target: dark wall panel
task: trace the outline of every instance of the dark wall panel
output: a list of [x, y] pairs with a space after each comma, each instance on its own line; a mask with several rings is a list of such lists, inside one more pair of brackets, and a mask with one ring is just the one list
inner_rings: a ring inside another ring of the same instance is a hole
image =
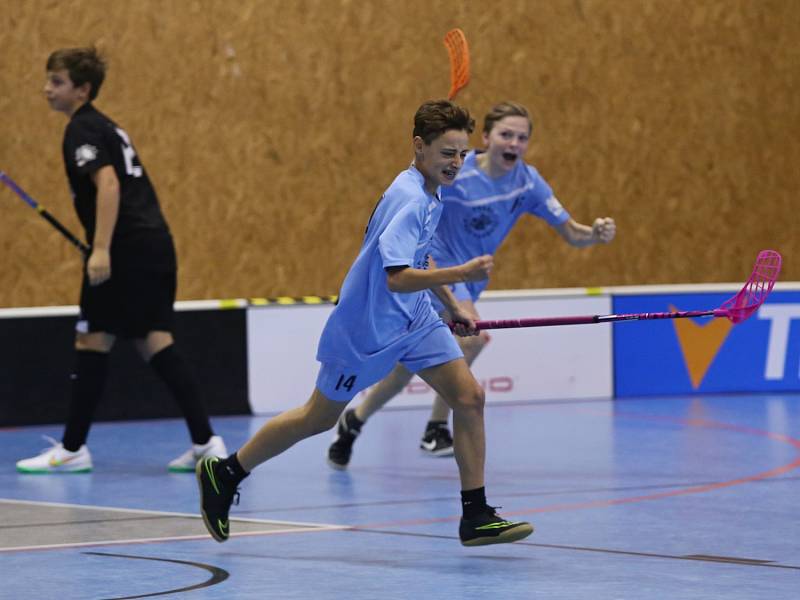
[[[75, 317], [0, 318], [0, 340], [15, 342], [0, 344], [0, 426], [53, 423], [66, 422], [70, 390], [69, 376], [74, 362], [73, 342]], [[202, 398], [212, 415], [249, 414], [245, 320], [245, 310], [213, 311], [178, 311], [175, 332], [178, 347], [187, 359], [197, 378]], [[163, 384], [139, 356], [130, 342], [119, 341], [111, 353], [108, 385], [95, 417], [98, 421], [180, 417], [181, 413]]]

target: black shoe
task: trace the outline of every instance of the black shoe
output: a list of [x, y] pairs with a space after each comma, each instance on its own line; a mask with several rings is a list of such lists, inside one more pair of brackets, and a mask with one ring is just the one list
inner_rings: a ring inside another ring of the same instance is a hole
[[224, 485], [219, 476], [219, 458], [215, 456], [210, 456], [199, 459], [195, 470], [200, 493], [201, 512], [205, 526], [214, 539], [219, 542], [225, 542], [229, 536], [229, 511], [232, 504], [238, 504], [239, 498], [238, 488]]
[[441, 457], [452, 456], [454, 453], [453, 440], [449, 430], [446, 424], [439, 424], [428, 428], [420, 442], [420, 448], [423, 452], [432, 456]]
[[488, 511], [468, 519], [462, 518], [460, 523], [459, 534], [462, 545], [467, 546], [478, 546], [503, 543], [508, 543], [520, 540], [530, 535], [534, 529], [532, 524], [525, 522], [512, 522], [504, 520], [496, 512], [496, 508], [487, 506]]
[[328, 463], [333, 469], [342, 470], [346, 469], [351, 458], [353, 445], [356, 438], [359, 434], [363, 422], [359, 421], [355, 415], [355, 411], [351, 409], [344, 411], [338, 420], [335, 439], [328, 449]]

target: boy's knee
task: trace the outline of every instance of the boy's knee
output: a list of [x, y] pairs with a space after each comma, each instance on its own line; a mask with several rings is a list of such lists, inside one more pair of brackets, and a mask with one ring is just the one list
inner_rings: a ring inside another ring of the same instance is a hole
[[475, 410], [482, 411], [485, 405], [485, 393], [483, 389], [477, 381], [475, 381], [457, 397], [453, 405], [453, 410]]
[[341, 413], [346, 405], [346, 402], [337, 402], [329, 399], [316, 389], [311, 397], [304, 406], [301, 418], [306, 427], [306, 431], [311, 435], [315, 435], [329, 430], [335, 426]]
[[113, 335], [103, 332], [91, 332], [89, 333], [78, 333], [75, 338], [74, 346], [76, 350], [83, 351], [109, 352], [114, 345], [115, 339]]
[[485, 405], [485, 392], [482, 386], [476, 382], [475, 387], [473, 394], [473, 402], [476, 408], [483, 409]]

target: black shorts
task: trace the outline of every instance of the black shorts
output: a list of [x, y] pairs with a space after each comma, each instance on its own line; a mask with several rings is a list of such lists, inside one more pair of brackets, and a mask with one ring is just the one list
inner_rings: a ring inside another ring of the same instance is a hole
[[99, 286], [90, 286], [85, 272], [83, 278], [80, 301], [80, 317], [76, 328], [79, 333], [104, 332], [123, 338], [145, 338], [150, 331], [173, 331], [175, 302], [177, 279], [175, 271], [158, 272], [133, 269], [114, 269], [110, 279]]

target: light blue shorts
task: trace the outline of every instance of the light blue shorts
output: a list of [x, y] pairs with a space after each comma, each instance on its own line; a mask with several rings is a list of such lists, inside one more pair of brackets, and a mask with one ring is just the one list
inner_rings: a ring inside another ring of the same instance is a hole
[[326, 397], [334, 401], [349, 402], [356, 394], [386, 377], [394, 368], [397, 363], [401, 363], [408, 370], [413, 373], [463, 357], [463, 354], [451, 331], [444, 323], [440, 322], [428, 334], [411, 346], [397, 345], [397, 352], [383, 352], [379, 358], [373, 359], [354, 365], [345, 365], [329, 362], [322, 363], [317, 377], [316, 386]]

